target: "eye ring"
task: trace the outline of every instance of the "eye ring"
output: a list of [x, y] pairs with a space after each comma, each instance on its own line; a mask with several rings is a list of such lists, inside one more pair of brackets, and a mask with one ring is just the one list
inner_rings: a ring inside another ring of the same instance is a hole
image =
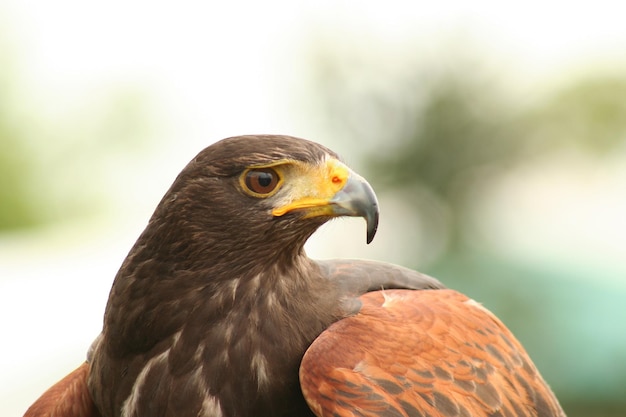
[[278, 186], [281, 182], [281, 178], [275, 169], [269, 168], [253, 168], [253, 169], [246, 170], [242, 176], [242, 184], [249, 193], [255, 196], [266, 197], [272, 194], [277, 190]]

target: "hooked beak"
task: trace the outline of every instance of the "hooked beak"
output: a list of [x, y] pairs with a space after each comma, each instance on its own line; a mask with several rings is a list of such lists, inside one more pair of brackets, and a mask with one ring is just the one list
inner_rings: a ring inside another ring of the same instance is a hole
[[316, 172], [314, 176], [316, 179], [304, 190], [296, 190], [302, 194], [285, 205], [271, 210], [274, 216], [279, 217], [293, 211], [303, 211], [304, 218], [321, 217], [339, 217], [343, 216], [362, 217], [367, 221], [367, 244], [372, 241], [377, 231], [379, 215], [379, 205], [375, 194], [370, 184], [362, 177], [337, 160], [331, 159], [317, 169], [321, 172]]
[[379, 207], [376, 195], [369, 183], [357, 174], [352, 172], [345, 185], [329, 202], [332, 208], [333, 212], [336, 216], [344, 216], [363, 217], [367, 225], [367, 244], [371, 243], [376, 233], [379, 219]]

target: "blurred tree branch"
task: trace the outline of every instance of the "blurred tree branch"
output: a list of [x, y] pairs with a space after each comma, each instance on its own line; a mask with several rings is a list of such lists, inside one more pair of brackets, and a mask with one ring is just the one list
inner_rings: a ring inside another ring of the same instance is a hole
[[373, 182], [387, 192], [401, 191], [405, 199], [415, 205], [416, 213], [426, 225], [440, 223], [441, 211], [435, 214], [430, 207], [444, 207], [447, 224], [432, 233], [448, 235], [448, 251], [463, 250], [465, 243], [474, 239], [465, 232], [476, 233], [468, 224], [471, 220], [468, 211], [472, 206], [477, 190], [514, 169], [518, 164], [536, 156], [578, 149], [593, 157], [600, 157], [624, 146], [626, 140], [626, 78], [595, 76], [576, 81], [530, 105], [517, 103], [498, 72], [481, 64], [481, 59], [466, 53], [446, 57], [443, 65], [435, 60], [416, 64], [409, 59], [394, 63], [403, 70], [394, 72], [392, 64], [382, 61], [371, 51], [349, 54], [335, 52], [318, 50], [319, 71], [314, 74], [316, 89], [320, 96], [322, 111], [331, 127], [347, 137], [349, 143], [362, 145], [366, 150], [364, 157]]

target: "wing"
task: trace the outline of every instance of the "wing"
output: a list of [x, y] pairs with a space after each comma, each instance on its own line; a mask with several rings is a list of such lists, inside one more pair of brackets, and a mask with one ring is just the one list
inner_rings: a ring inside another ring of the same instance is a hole
[[491, 313], [479, 304], [456, 292], [446, 289], [434, 291], [391, 290], [371, 292], [360, 297], [362, 308], [358, 314], [335, 323], [319, 336], [307, 351], [300, 367], [301, 386], [307, 402], [317, 416], [469, 417], [496, 416], [565, 416], [560, 405], [520, 344], [506, 327]]
[[26, 412], [24, 417], [100, 417], [100, 416], [90, 396], [87, 385], [87, 379], [89, 371], [89, 366], [86, 362], [47, 390]]
[[425, 274], [400, 266], [383, 262], [363, 260], [339, 259], [315, 261], [328, 278], [336, 283], [342, 293], [348, 296], [359, 296], [367, 292], [385, 289], [440, 289], [446, 287], [436, 279]]

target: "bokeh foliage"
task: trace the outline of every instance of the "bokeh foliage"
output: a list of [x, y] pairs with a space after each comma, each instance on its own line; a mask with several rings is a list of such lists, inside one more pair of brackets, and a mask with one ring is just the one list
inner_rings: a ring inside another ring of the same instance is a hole
[[139, 86], [87, 86], [84, 96], [77, 100], [81, 105], [74, 107], [71, 97], [59, 96], [52, 104], [43, 99], [27, 85], [27, 80], [20, 76], [18, 55], [5, 43], [0, 43], [0, 162], [0, 232], [16, 231], [74, 219], [107, 210], [107, 198], [103, 185], [116, 157], [146, 148], [146, 139], [153, 131], [156, 120], [149, 102], [149, 95]]
[[[4, 60], [0, 68], [0, 230], [11, 230], [31, 226], [37, 223], [40, 218], [38, 211], [31, 203], [32, 199], [30, 192], [30, 176], [33, 170], [32, 164], [27, 155], [27, 151], [23, 143], [23, 127], [17, 123], [14, 111], [14, 105], [16, 101], [16, 93], [14, 89], [15, 71], [9, 60]], [[1, 41], [0, 46], [0, 56], [8, 54], [8, 45]]]

